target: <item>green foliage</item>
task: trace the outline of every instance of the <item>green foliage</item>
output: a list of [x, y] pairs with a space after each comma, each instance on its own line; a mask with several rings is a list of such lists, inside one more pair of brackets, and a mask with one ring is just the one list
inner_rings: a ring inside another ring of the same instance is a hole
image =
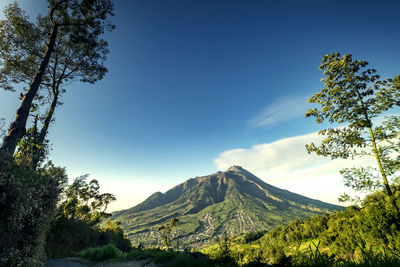
[[169, 225], [161, 225], [157, 227], [157, 230], [160, 235], [160, 237], [164, 246], [169, 247], [171, 246], [171, 242], [173, 238], [173, 234], [172, 231], [174, 227], [178, 225], [180, 221], [176, 218], [171, 218], [170, 221]]
[[[353, 60], [351, 55], [346, 55], [342, 56], [338, 53], [333, 53], [323, 57], [320, 67], [326, 77], [321, 80], [325, 87], [318, 93], [309, 98], [308, 102], [318, 104], [322, 107], [319, 111], [315, 107], [307, 111], [306, 117], [314, 116], [318, 123], [322, 123], [325, 119], [332, 123], [350, 123], [350, 129], [358, 129], [372, 126], [370, 119], [377, 116], [391, 108], [395, 105], [399, 105], [400, 92], [396, 90], [393, 79], [379, 80], [380, 76], [376, 74], [376, 70], [372, 69], [361, 70], [367, 66], [368, 62], [360, 60]], [[398, 77], [394, 78], [397, 82]]]
[[71, 256], [80, 251], [90, 247], [103, 246], [109, 244], [114, 244], [120, 251], [127, 251], [130, 247], [130, 241], [125, 238], [123, 232], [117, 229], [104, 228], [94, 227], [86, 222], [79, 220], [69, 219], [64, 217], [60, 217], [52, 220], [50, 231], [46, 243], [46, 253], [48, 258], [58, 258]]
[[122, 253], [113, 243], [100, 247], [89, 248], [78, 253], [77, 256], [82, 257], [98, 262], [107, 260], [112, 259], [116, 259], [122, 257]]
[[155, 261], [167, 267], [179, 267], [194, 266], [198, 267], [207, 266], [215, 266], [215, 263], [214, 263], [201, 254], [189, 253], [176, 252], [172, 254], [172, 255], [166, 263], [162, 264], [164, 262], [162, 261], [157, 260]]
[[[325, 137], [318, 147], [313, 143], [305, 146], [310, 154], [312, 152], [325, 157], [345, 159], [366, 156], [373, 156], [377, 162], [377, 168], [367, 167], [356, 167], [340, 171], [345, 181], [345, 185], [357, 191], [372, 191], [383, 186], [390, 197], [390, 201], [399, 216], [400, 211], [394, 200], [390, 187], [389, 181], [399, 169], [400, 117], [396, 116], [389, 117], [382, 123], [374, 126], [373, 119], [390, 109], [400, 105], [400, 92], [398, 88], [400, 75], [392, 79], [381, 80], [375, 69], [365, 69], [369, 62], [353, 59], [351, 55], [342, 56], [337, 52], [323, 57], [320, 67], [325, 76], [322, 81], [325, 87], [308, 99], [308, 103], [313, 103], [319, 105], [321, 109], [311, 108], [306, 112], [305, 117], [315, 117], [317, 123], [322, 123], [326, 120], [330, 123], [347, 123], [343, 127], [321, 130], [318, 134]], [[349, 196], [343, 196], [340, 200], [349, 200]]]
[[25, 11], [21, 10], [17, 3], [13, 3], [4, 10], [5, 20], [0, 21], [0, 34], [2, 37], [0, 40], [0, 66], [1, 70], [0, 75], [0, 86], [6, 90], [14, 91], [13, 85], [23, 82], [27, 83], [34, 74], [34, 66], [36, 66], [40, 57], [39, 53], [45, 48], [38, 44], [43, 40], [44, 35], [35, 26], [29, 19]]
[[0, 33], [2, 37], [0, 41], [0, 86], [6, 90], [14, 90], [14, 86], [21, 83], [28, 86], [21, 95], [21, 104], [17, 111], [15, 119], [10, 125], [8, 133], [5, 137], [1, 149], [13, 156], [18, 143], [25, 134], [27, 120], [31, 111], [35, 112], [42, 108], [50, 101], [51, 103], [45, 116], [40, 116], [43, 122], [38, 144], [43, 143], [56, 106], [61, 103], [58, 100], [59, 94], [66, 90], [59, 86], [67, 81], [76, 80], [93, 83], [103, 78], [107, 70], [103, 64], [109, 51], [107, 42], [100, 37], [105, 31], [114, 29], [114, 25], [107, 18], [113, 15], [113, 3], [109, 0], [100, 0], [96, 1], [88, 0], [48, 0], [48, 14], [44, 16], [39, 15], [36, 22], [32, 23], [24, 11], [20, 9], [17, 3], [9, 5], [5, 10], [5, 20], [0, 21]]
[[41, 85], [46, 88], [51, 82], [55, 83], [79, 78], [81, 81], [93, 83], [102, 78], [107, 70], [103, 65], [108, 50], [106, 41], [99, 37], [106, 30], [111, 30], [115, 27], [107, 20], [107, 16], [113, 15], [113, 3], [107, 0], [99, 1], [82, 0], [60, 1], [49, 0], [49, 13], [45, 17], [39, 15], [36, 22], [31, 22], [25, 11], [21, 10], [17, 3], [10, 4], [5, 10], [5, 20], [0, 21], [0, 35], [3, 37], [0, 42], [0, 67], [1, 71], [0, 80], [0, 86], [7, 90], [14, 90], [12, 86], [19, 83], [29, 84], [33, 78], [44, 52], [49, 45], [48, 38], [54, 27], [58, 28], [52, 54]]
[[100, 237], [97, 239], [100, 240], [100, 244], [106, 244], [111, 243], [116, 245], [118, 249], [122, 250], [123, 251], [128, 251], [131, 247], [131, 242], [126, 238], [124, 233], [121, 227], [120, 226], [120, 222], [108, 218], [100, 228]]
[[87, 176], [82, 176], [75, 179], [73, 183], [65, 188], [62, 198], [57, 209], [55, 218], [52, 223], [50, 233], [47, 240], [46, 252], [49, 257], [53, 258], [70, 256], [86, 248], [106, 245], [112, 243], [120, 250], [125, 251], [130, 248], [130, 241], [126, 239], [119, 223], [110, 219], [106, 219], [111, 215], [105, 212], [108, 204], [116, 198], [111, 194], [107, 193], [99, 194], [100, 187], [98, 181], [93, 179], [88, 184], [86, 181]]
[[220, 241], [219, 242], [220, 254], [218, 258], [225, 258], [229, 257], [230, 253], [231, 240], [230, 239], [228, 236], [227, 232], [225, 231]]
[[262, 231], [252, 231], [248, 232], [244, 235], [243, 242], [245, 243], [249, 243], [257, 240], [263, 236], [268, 231], [264, 230], [260, 230]]
[[203, 254], [198, 252], [193, 252], [191, 253], [187, 252], [164, 250], [157, 248], [141, 249], [135, 248], [131, 248], [130, 251], [124, 253], [120, 251], [113, 245], [86, 249], [76, 255], [78, 256], [90, 259], [94, 261], [114, 260], [123, 261], [128, 261], [132, 260], [143, 261], [142, 265], [147, 261], [152, 261], [162, 266], [179, 267], [194, 266], [192, 267], [223, 266], [236, 266], [236, 263], [227, 264], [220, 261], [213, 261]]
[[235, 255], [233, 255], [231, 247], [231, 239], [228, 235], [226, 231], [225, 231], [222, 236], [218, 244], [218, 249], [214, 255], [214, 259], [220, 263], [227, 264], [231, 266], [233, 266], [236, 264], [234, 259]]
[[0, 151], [0, 231], [1, 235], [0, 242], [0, 266], [41, 266], [45, 256], [44, 251], [46, 236], [51, 218], [54, 214], [58, 196], [61, 191], [61, 186], [66, 180], [65, 170], [54, 166], [50, 163], [36, 171], [26, 166], [17, 165], [10, 157]]
[[[229, 248], [229, 254], [239, 265], [254, 264], [277, 264], [281, 266], [395, 266], [400, 263], [400, 232], [396, 224], [396, 214], [388, 200], [387, 194], [381, 189], [369, 195], [362, 201], [361, 206], [349, 206], [346, 210], [327, 215], [318, 216], [303, 220], [294, 220], [287, 225], [276, 228], [267, 232], [260, 238], [252, 242], [243, 242], [244, 237], [232, 239]], [[201, 251], [215, 259], [222, 258], [219, 245], [215, 244]], [[400, 204], [400, 185], [396, 185], [391, 188], [397, 201]]]
[[99, 190], [100, 188], [98, 181], [93, 178], [89, 183], [85, 181], [89, 175], [85, 175], [75, 179], [73, 183], [66, 189], [63, 195], [64, 198], [59, 205], [57, 212], [57, 216], [63, 216], [71, 219], [84, 221], [93, 226], [97, 225], [105, 218], [112, 216], [105, 212], [110, 202], [116, 200], [113, 194], [107, 193], [100, 194]]
[[336, 261], [335, 260], [335, 255], [329, 255], [326, 253], [321, 252], [319, 249], [320, 245], [320, 241], [319, 241], [315, 244], [312, 240], [311, 243], [308, 247], [308, 251], [302, 253], [297, 250], [295, 254], [291, 257], [292, 263], [293, 265], [298, 266], [331, 266], [335, 265]]
[[46, 245], [46, 253], [48, 258], [58, 258], [70, 256], [84, 249], [98, 245], [99, 235], [97, 231], [90, 225], [82, 221], [70, 219], [63, 217], [55, 218], [51, 223], [51, 227], [47, 238]]
[[39, 133], [37, 127], [37, 122], [38, 118], [36, 115], [34, 123], [34, 126], [27, 130], [25, 136], [19, 141], [16, 153], [14, 154], [14, 158], [17, 163], [21, 165], [25, 165], [35, 169], [39, 167], [43, 164], [47, 157], [49, 153], [49, 149], [48, 140], [39, 141]]

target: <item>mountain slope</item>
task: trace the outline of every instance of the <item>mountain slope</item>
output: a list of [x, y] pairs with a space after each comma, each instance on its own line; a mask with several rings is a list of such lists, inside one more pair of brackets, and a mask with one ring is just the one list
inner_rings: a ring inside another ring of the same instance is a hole
[[113, 213], [113, 218], [121, 221], [121, 225], [134, 244], [156, 245], [159, 241], [156, 229], [158, 225], [167, 223], [172, 217], [177, 217], [181, 222], [175, 233], [181, 244], [188, 244], [195, 246], [205, 243], [220, 235], [225, 231], [232, 234], [254, 230], [260, 230], [269, 229], [286, 223], [294, 219], [300, 219], [319, 214], [340, 210], [342, 207], [309, 198], [278, 188], [266, 183], [246, 170], [238, 166], [233, 166], [224, 172], [218, 172], [207, 176], [192, 178], [172, 188], [165, 193], [157, 192], [140, 204], [129, 209]]

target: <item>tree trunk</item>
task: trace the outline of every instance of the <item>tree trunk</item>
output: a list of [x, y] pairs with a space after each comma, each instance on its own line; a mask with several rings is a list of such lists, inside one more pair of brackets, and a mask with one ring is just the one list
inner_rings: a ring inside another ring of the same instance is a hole
[[42, 127], [38, 140], [40, 143], [44, 142], [46, 136], [48, 131], [49, 126], [53, 117], [58, 100], [58, 96], [59, 92], [55, 93], [57, 94], [54, 94], [51, 105], [49, 109], [45, 120]]
[[53, 27], [52, 32], [49, 38], [49, 43], [47, 44], [47, 48], [43, 56], [38, 69], [25, 95], [22, 97], [21, 104], [16, 113], [15, 120], [11, 124], [8, 133], [5, 137], [1, 150], [2, 150], [11, 155], [13, 155], [19, 140], [25, 135], [26, 131], [26, 125], [32, 103], [37, 93], [41, 83], [44, 74], [49, 62], [49, 60], [54, 50], [55, 43], [58, 31], [58, 26], [56, 23]]
[[[374, 133], [372, 127], [372, 123], [367, 111], [367, 109], [363, 100], [358, 90], [356, 90], [356, 92], [363, 109], [364, 116], [368, 124], [368, 128], [370, 135], [370, 139], [373, 146], [373, 150], [383, 181], [386, 191], [392, 203], [393, 207], [395, 210], [397, 218], [400, 219], [400, 210], [396, 202], [396, 200], [390, 187], [385, 170], [384, 170], [378, 148], [376, 142]], [[396, 225], [399, 230], [400, 228], [400, 223], [396, 221]]]
[[[59, 92], [57, 89], [54, 93], [51, 105], [47, 113], [46, 118], [43, 124], [40, 132], [37, 139], [37, 144], [41, 146], [45, 144], [44, 143], [48, 130], [50, 124], [54, 114], [56, 106], [57, 106]], [[40, 160], [44, 155], [42, 155], [45, 151], [44, 152], [44, 147], [41, 147], [38, 152], [37, 150], [38, 155], [37, 156], [32, 158], [32, 169], [36, 169]]]
[[[391, 189], [387, 178], [386, 173], [382, 165], [379, 153], [378, 154], [378, 150], [372, 128], [370, 127], [369, 126], [369, 131], [371, 139], [373, 145], [373, 149], [377, 163], [383, 179], [385, 188], [389, 197], [390, 197], [392, 204], [397, 214], [398, 218], [400, 218], [400, 210], [396, 202], [396, 200]], [[400, 228], [400, 225], [397, 226]]]

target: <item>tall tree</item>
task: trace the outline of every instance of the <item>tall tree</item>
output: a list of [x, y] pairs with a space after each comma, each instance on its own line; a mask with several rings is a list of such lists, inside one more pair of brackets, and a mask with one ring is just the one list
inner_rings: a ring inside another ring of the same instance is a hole
[[173, 237], [172, 234], [172, 230], [175, 226], [179, 225], [180, 221], [176, 218], [174, 217], [170, 219], [170, 221], [169, 225], [161, 225], [157, 227], [157, 230], [159, 233], [163, 243], [166, 247], [170, 247], [171, 245], [171, 241]]
[[[37, 168], [40, 162], [44, 157], [46, 150], [46, 144], [45, 140], [50, 124], [53, 120], [56, 107], [61, 104], [60, 97], [66, 91], [62, 84], [69, 83], [74, 80], [79, 80], [82, 82], [94, 83], [103, 78], [107, 70], [104, 66], [104, 62], [108, 53], [107, 44], [105, 40], [100, 39], [95, 43], [84, 40], [71, 40], [68, 35], [61, 28], [56, 41], [52, 57], [50, 58], [47, 70], [44, 75], [40, 89], [35, 99], [36, 101], [35, 106], [48, 106], [44, 113], [35, 115], [43, 122], [40, 130], [35, 122], [35, 126], [27, 131], [36, 132], [33, 146], [34, 150], [30, 151], [31, 157], [31, 164], [33, 168]], [[46, 19], [40, 19], [39, 24], [43, 27], [49, 26]], [[28, 135], [23, 138], [29, 138]], [[37, 109], [40, 113], [41, 109]]]
[[57, 216], [63, 216], [67, 218], [85, 221], [92, 225], [98, 225], [102, 220], [111, 216], [111, 214], [105, 212], [111, 202], [116, 200], [114, 195], [110, 193], [106, 193], [100, 194], [99, 190], [100, 188], [98, 181], [93, 178], [89, 183], [85, 181], [89, 175], [85, 175], [75, 179], [72, 184], [67, 187], [64, 194], [62, 196], [63, 200], [59, 204], [57, 211]]
[[[346, 126], [321, 130], [319, 134], [326, 137], [318, 147], [313, 143], [306, 146], [309, 153], [314, 152], [318, 155], [333, 158], [352, 158], [360, 156], [371, 156], [375, 158], [377, 163], [377, 168], [354, 168], [342, 170], [346, 185], [359, 190], [383, 185], [398, 216], [400, 216], [400, 212], [389, 183], [389, 176], [394, 176], [399, 169], [400, 127], [400, 117], [393, 116], [378, 125], [374, 124], [373, 119], [395, 106], [400, 106], [400, 76], [390, 79], [382, 80], [374, 69], [365, 69], [369, 62], [358, 60], [353, 60], [351, 55], [342, 56], [337, 52], [323, 57], [320, 69], [324, 71], [325, 78], [321, 79], [326, 87], [308, 99], [308, 103], [314, 103], [320, 105], [320, 110], [312, 108], [307, 111], [306, 117], [315, 117], [318, 124], [326, 120], [330, 123], [346, 123]], [[377, 180], [380, 176], [381, 182]]]
[[[31, 23], [25, 13], [21, 11], [15, 3], [6, 10], [6, 20], [0, 23], [0, 31], [5, 38], [0, 42], [1, 57], [0, 64], [2, 71], [0, 78], [0, 85], [7, 90], [12, 89], [12, 83], [31, 81], [27, 90], [21, 97], [21, 104], [17, 111], [15, 120], [11, 123], [8, 133], [5, 138], [1, 149], [10, 154], [14, 153], [19, 140], [27, 133], [25, 128], [34, 99], [38, 96], [38, 92], [44, 81], [49, 81], [53, 84], [46, 84], [53, 89], [57, 104], [60, 89], [61, 81], [73, 77], [73, 73], [80, 73], [82, 82], [94, 82], [105, 74], [105, 68], [99, 62], [105, 58], [107, 43], [99, 37], [107, 30], [112, 30], [114, 26], [107, 20], [108, 15], [113, 15], [113, 5], [110, 0], [48, 0], [49, 13], [44, 17], [39, 17], [36, 24]], [[49, 121], [44, 121], [43, 133], [47, 132]], [[49, 113], [51, 119], [53, 112], [50, 105]], [[49, 65], [52, 61], [53, 68], [49, 71]], [[32, 70], [32, 66], [38, 66], [36, 70]], [[43, 39], [46, 32], [49, 36]], [[83, 53], [88, 56], [84, 58]], [[95, 62], [94, 66], [90, 65]]]

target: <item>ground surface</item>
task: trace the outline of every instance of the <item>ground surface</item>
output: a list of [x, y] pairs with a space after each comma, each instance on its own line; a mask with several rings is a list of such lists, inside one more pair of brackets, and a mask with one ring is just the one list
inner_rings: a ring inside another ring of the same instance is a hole
[[132, 260], [117, 262], [98, 263], [92, 262], [88, 260], [79, 258], [66, 258], [64, 259], [54, 259], [48, 260], [44, 263], [44, 267], [157, 267], [159, 266], [149, 259], [137, 260]]

